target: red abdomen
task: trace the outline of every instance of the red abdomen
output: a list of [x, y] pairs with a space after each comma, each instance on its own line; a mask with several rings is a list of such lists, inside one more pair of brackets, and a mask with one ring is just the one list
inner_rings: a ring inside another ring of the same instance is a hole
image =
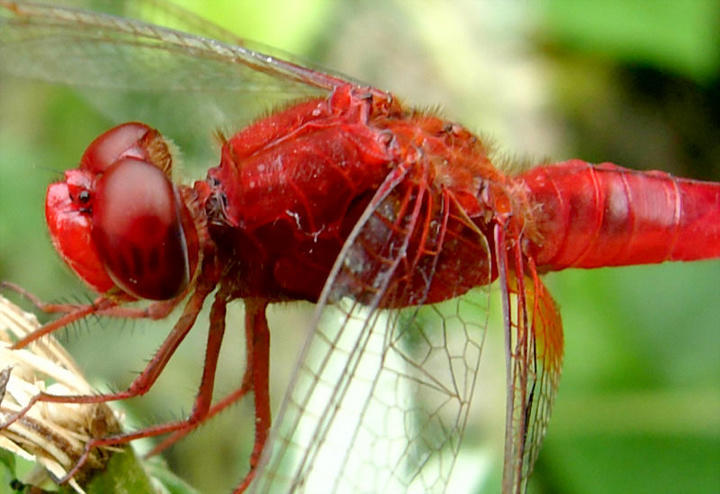
[[535, 168], [519, 176], [517, 180], [527, 187], [532, 213], [531, 219], [540, 238], [532, 253], [538, 266], [545, 271], [574, 267], [585, 268], [694, 260], [720, 257], [720, 184], [679, 178], [658, 171], [644, 172], [627, 169], [608, 163], [594, 165], [578, 160], [571, 160], [563, 163]]

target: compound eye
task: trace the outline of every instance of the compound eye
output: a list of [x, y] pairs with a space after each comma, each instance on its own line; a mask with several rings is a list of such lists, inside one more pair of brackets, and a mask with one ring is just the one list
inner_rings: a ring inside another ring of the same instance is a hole
[[142, 123], [136, 122], [128, 122], [115, 127], [98, 136], [87, 148], [80, 161], [80, 168], [99, 175], [106, 171], [114, 163], [122, 159], [129, 158], [153, 164], [169, 176], [171, 167], [171, 155], [166, 141], [158, 131]]
[[187, 245], [180, 215], [180, 202], [174, 187], [162, 170], [153, 164], [130, 158], [124, 158], [109, 166], [97, 181], [93, 199], [92, 218], [92, 238], [99, 256], [112, 280], [125, 292], [136, 297], [157, 300], [166, 300], [178, 295], [188, 285], [190, 277]]

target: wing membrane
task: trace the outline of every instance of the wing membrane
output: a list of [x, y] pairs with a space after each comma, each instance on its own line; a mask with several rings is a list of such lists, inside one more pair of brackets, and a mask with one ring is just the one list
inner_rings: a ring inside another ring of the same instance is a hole
[[[228, 42], [188, 33], [146, 22], [93, 11], [28, 2], [14, 2], [3, 0], [0, 4], [1, 11], [0, 51], [5, 71], [17, 75], [82, 86], [161, 90], [232, 90], [307, 94], [313, 87], [327, 91], [345, 81], [272, 55], [269, 47], [257, 52], [249, 47], [250, 43], [175, 7], [165, 9], [165, 22], [170, 26], [203, 28], [211, 35], [222, 35]], [[114, 10], [123, 15], [157, 10], [157, 2], [137, 2], [134, 9], [128, 10], [134, 3], [119, 2]]]
[[[217, 160], [217, 146], [211, 139], [214, 131], [232, 134], [269, 109], [297, 99], [326, 94], [345, 79], [307, 68], [264, 48], [256, 49], [248, 42], [190, 13], [155, 0], [93, 2], [64, 0], [64, 6], [0, 0], [0, 84], [3, 76], [76, 86], [82, 96], [114, 123], [137, 120], [157, 128], [180, 145], [190, 163], [202, 163], [204, 168]], [[95, 3], [115, 14], [137, 16], [139, 20], [74, 7], [94, 8]], [[199, 29], [203, 35], [222, 37], [223, 41], [180, 31], [175, 28]], [[154, 21], [164, 23], [167, 27], [157, 26]]]
[[[324, 290], [310, 336], [264, 456], [254, 492], [442, 492], [448, 481], [465, 425], [485, 333], [489, 297], [485, 286], [440, 303], [423, 305], [432, 287], [444, 243], [462, 220], [451, 200], [438, 200], [414, 174], [397, 168], [382, 186], [349, 237]], [[483, 235], [475, 230], [474, 244], [480, 262], [489, 262], [489, 248]]]
[[498, 266], [503, 293], [503, 308], [505, 319], [508, 385], [505, 448], [505, 461], [503, 475], [503, 492], [523, 494], [525, 490], [547, 428], [560, 377], [563, 349], [563, 338], [561, 317], [554, 301], [537, 274], [533, 262], [523, 263], [518, 241], [512, 251], [514, 256], [508, 263], [506, 242], [498, 226], [496, 238]]

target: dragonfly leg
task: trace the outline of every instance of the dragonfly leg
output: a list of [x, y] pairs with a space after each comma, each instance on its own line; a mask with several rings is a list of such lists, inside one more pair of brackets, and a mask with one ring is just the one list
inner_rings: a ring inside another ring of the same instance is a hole
[[183, 438], [204, 422], [208, 421], [221, 412], [244, 397], [251, 389], [251, 381], [248, 379], [243, 381], [243, 385], [239, 388], [221, 399], [210, 408], [207, 414], [202, 421], [197, 423], [192, 427], [176, 431], [169, 436], [147, 453], [145, 457], [150, 457], [163, 451], [175, 443]]
[[170, 300], [155, 302], [144, 308], [124, 307], [119, 304], [133, 300], [121, 295], [112, 298], [101, 296], [89, 304], [58, 304], [44, 302], [35, 295], [16, 284], [8, 282], [0, 282], [0, 287], [8, 289], [17, 293], [28, 300], [41, 311], [48, 313], [59, 313], [63, 315], [57, 319], [46, 324], [13, 345], [14, 350], [22, 348], [44, 336], [83, 318], [93, 314], [111, 317], [137, 319], [162, 319], [170, 313], [187, 294], [183, 294]]
[[[135, 379], [125, 391], [107, 394], [87, 395], [58, 395], [47, 393], [40, 393], [32, 397], [24, 407], [11, 416], [7, 417], [5, 422], [0, 424], [0, 429], [5, 428], [26, 414], [29, 409], [37, 402], [72, 403], [82, 404], [101, 403], [131, 398], [145, 394], [152, 386], [179, 345], [192, 327], [201, 309], [204, 300], [213, 287], [199, 287], [189, 299], [182, 315], [178, 321], [145, 368]], [[85, 314], [70, 313], [42, 327], [17, 343], [15, 347], [21, 347], [34, 340], [71, 322], [94, 311], [89, 308]]]
[[[46, 313], [71, 313], [84, 308], [95, 305], [93, 304], [64, 304], [48, 303], [43, 301], [34, 294], [22, 287], [12, 282], [2, 281], [0, 283], [0, 287], [14, 292], [26, 299], [31, 303], [39, 310]], [[96, 303], [103, 298], [99, 297], [95, 302]]]
[[[254, 389], [256, 397], [263, 405], [269, 403], [269, 393], [268, 386], [262, 387], [262, 382], [255, 386], [254, 376], [267, 376], [268, 364], [269, 332], [265, 314], [266, 303], [255, 305], [254, 301], [246, 300], [246, 319], [245, 324], [247, 363], [240, 387], [221, 399], [211, 407], [203, 421], [209, 420], [244, 397], [249, 392]], [[251, 468], [255, 467], [261, 453], [270, 425], [270, 415], [269, 406], [260, 407], [261, 412], [256, 414], [256, 427], [260, 429], [260, 442], [256, 441], [251, 460]], [[152, 456], [159, 453], [184, 437], [202, 423], [197, 423], [194, 427], [176, 431], [152, 449], [146, 456]], [[262, 369], [257, 366], [262, 367], [262, 362], [267, 362]], [[268, 377], [264, 377], [265, 383]]]
[[40, 310], [47, 313], [59, 313], [63, 314], [61, 317], [44, 325], [15, 343], [13, 349], [20, 349], [42, 337], [85, 317], [117, 306], [118, 302], [102, 296], [98, 297], [92, 304], [57, 304], [44, 302], [35, 295], [16, 284], [9, 282], [0, 282], [0, 288], [5, 288], [15, 292], [28, 300]]
[[254, 394], [255, 414], [255, 434], [254, 445], [250, 460], [250, 469], [244, 478], [232, 493], [239, 494], [245, 491], [255, 477], [257, 466], [266, 443], [271, 425], [271, 419], [269, 389], [269, 330], [266, 316], [267, 300], [257, 298], [245, 299], [246, 315], [246, 338], [248, 350], [248, 362], [245, 377], [249, 377]]
[[[218, 359], [225, 328], [225, 319], [227, 299], [222, 290], [217, 294], [211, 309], [209, 330], [202, 378], [191, 413], [186, 419], [169, 422], [131, 432], [93, 439], [87, 442], [82, 453], [76, 463], [58, 483], [65, 483], [76, 474], [87, 460], [93, 448], [125, 444], [137, 439], [173, 433], [178, 431], [191, 430], [206, 419], [211, 408], [212, 396]], [[111, 395], [68, 397], [58, 398], [71, 398], [73, 403], [81, 403], [94, 402], [94, 400], [86, 401], [85, 398], [100, 398], [121, 399], [142, 394], [150, 388], [180, 342], [194, 322], [206, 293], [199, 294], [195, 292], [189, 304], [198, 298], [199, 305], [193, 305], [191, 314], [187, 309], [172, 332], [181, 334], [178, 340], [173, 339], [172, 343], [166, 346], [172, 350], [164, 356], [160, 365], [155, 365], [159, 352], [126, 392]], [[133, 387], [143, 376], [147, 378], [137, 387]], [[164, 349], [171, 338], [167, 338], [160, 349]]]
[[162, 319], [168, 316], [180, 302], [186, 297], [183, 293], [182, 295], [166, 301], [160, 301], [152, 303], [145, 307], [133, 307], [117, 306], [98, 311], [98, 314], [107, 317], [129, 319], [148, 319], [155, 320]]

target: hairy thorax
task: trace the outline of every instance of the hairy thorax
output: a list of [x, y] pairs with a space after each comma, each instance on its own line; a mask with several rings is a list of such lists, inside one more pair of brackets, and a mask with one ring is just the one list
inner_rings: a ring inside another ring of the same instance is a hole
[[464, 128], [428, 114], [403, 109], [397, 101], [387, 100], [340, 87], [329, 99], [313, 99], [253, 124], [224, 143], [220, 165], [210, 170], [206, 181], [195, 185], [207, 213], [209, 233], [215, 243], [221, 264], [239, 297], [265, 297], [272, 300], [317, 299], [346, 240], [353, 235], [352, 252], [347, 253], [344, 268], [338, 270], [348, 294], [360, 299], [371, 298], [375, 280], [387, 262], [395, 262], [395, 288], [385, 295], [384, 305], [401, 306], [450, 298], [493, 279], [491, 225], [499, 212], [513, 209], [506, 196], [506, 178], [492, 167], [483, 144]]

